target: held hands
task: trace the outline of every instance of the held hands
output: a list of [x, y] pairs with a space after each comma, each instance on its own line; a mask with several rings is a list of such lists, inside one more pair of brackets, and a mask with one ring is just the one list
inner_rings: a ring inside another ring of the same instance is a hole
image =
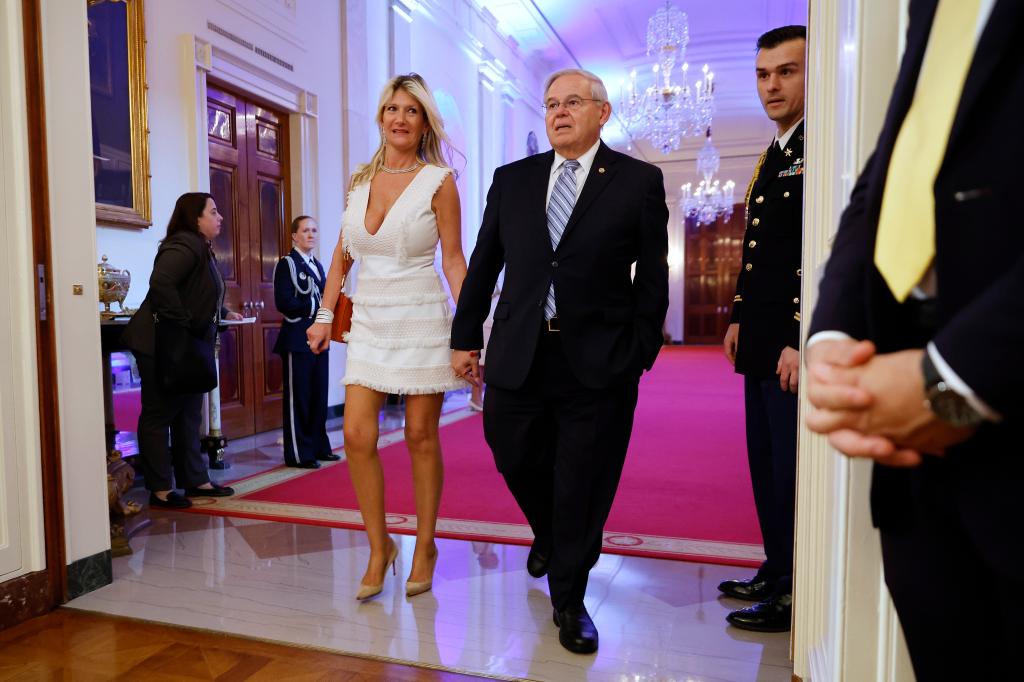
[[850, 456], [871, 458], [888, 466], [918, 466], [923, 454], [942, 455], [946, 448], [968, 438], [974, 430], [953, 427], [939, 420], [924, 402], [924, 383], [921, 366], [923, 350], [918, 349], [878, 355], [872, 342], [848, 340], [827, 340], [816, 344], [807, 350], [807, 373], [808, 396], [813, 408], [806, 418], [807, 425], [813, 431], [828, 435], [832, 446]]
[[479, 351], [454, 350], [452, 356], [451, 365], [456, 375], [474, 385], [481, 388], [479, 369]]
[[307, 339], [307, 344], [314, 354], [318, 354], [329, 348], [331, 327], [331, 323], [317, 323], [315, 322], [308, 327], [306, 331]]
[[799, 351], [788, 346], [782, 350], [777, 366], [776, 372], [779, 377], [780, 388], [784, 391], [788, 391], [794, 394], [798, 392], [799, 378], [799, 368], [800, 362]]
[[731, 323], [728, 327], [723, 341], [724, 351], [727, 358], [731, 364], [735, 365], [736, 352], [738, 347], [739, 329], [739, 323]]

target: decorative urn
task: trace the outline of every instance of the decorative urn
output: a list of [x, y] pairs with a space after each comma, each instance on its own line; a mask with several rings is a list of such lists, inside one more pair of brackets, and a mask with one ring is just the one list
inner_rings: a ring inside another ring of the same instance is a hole
[[104, 254], [97, 268], [99, 301], [105, 305], [103, 313], [112, 314], [111, 303], [117, 302], [121, 312], [126, 312], [123, 303], [128, 293], [131, 280], [130, 272], [126, 269], [118, 269], [108, 264], [108, 257]]

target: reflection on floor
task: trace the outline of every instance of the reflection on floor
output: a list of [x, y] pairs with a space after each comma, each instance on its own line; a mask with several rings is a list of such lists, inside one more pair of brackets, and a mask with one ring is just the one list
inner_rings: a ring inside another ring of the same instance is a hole
[[[441, 539], [433, 591], [408, 600], [402, 589], [412, 554], [414, 537], [394, 536], [400, 545], [397, 577], [391, 577], [381, 597], [363, 605], [353, 598], [370, 552], [362, 532], [331, 528], [147, 510], [152, 522], [130, 540], [135, 554], [114, 560], [114, 583], [70, 602], [72, 608], [202, 628], [286, 643], [503, 678], [545, 680], [725, 680], [790, 681], [789, 634], [751, 634], [726, 626], [724, 615], [745, 603], [719, 598], [716, 586], [722, 579], [750, 572], [727, 567], [604, 554], [592, 574], [586, 603], [601, 633], [600, 651], [594, 656], [574, 656], [559, 646], [545, 581], [532, 579], [525, 571], [527, 547]], [[280, 464], [281, 450], [274, 433], [236, 441], [231, 447], [231, 469], [216, 473], [215, 480], [233, 480]], [[388, 426], [401, 427], [401, 418], [391, 411]]]

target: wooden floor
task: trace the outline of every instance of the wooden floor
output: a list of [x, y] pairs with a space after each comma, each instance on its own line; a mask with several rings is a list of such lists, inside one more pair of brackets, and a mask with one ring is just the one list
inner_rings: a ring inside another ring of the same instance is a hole
[[149, 681], [180, 680], [315, 680], [350, 681], [375, 680], [454, 682], [481, 679], [463, 675], [268, 643], [215, 633], [166, 626], [147, 622], [64, 609], [58, 610], [0, 633], [0, 681], [65, 679], [84, 680], [143, 679]]

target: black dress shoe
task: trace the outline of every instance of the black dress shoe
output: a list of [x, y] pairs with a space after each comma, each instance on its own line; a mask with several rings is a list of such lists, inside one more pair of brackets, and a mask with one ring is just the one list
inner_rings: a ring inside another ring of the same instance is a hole
[[780, 632], [789, 631], [791, 627], [792, 594], [784, 594], [770, 597], [750, 607], [732, 612], [725, 618], [730, 624], [741, 629], [762, 632]]
[[553, 621], [559, 628], [559, 640], [562, 646], [571, 652], [579, 654], [590, 654], [596, 652], [598, 648], [598, 632], [585, 607], [581, 605], [577, 607], [570, 607], [562, 611], [554, 610]]
[[774, 587], [774, 581], [767, 580], [759, 576], [747, 580], [727, 580], [720, 583], [718, 589], [726, 595], [738, 599], [750, 601], [760, 601], [766, 599], [772, 594]]
[[540, 550], [536, 541], [531, 546], [526, 565], [528, 573], [535, 578], [541, 578], [547, 573], [549, 557], [549, 552]]
[[149, 503], [151, 507], [159, 507], [175, 509], [183, 509], [192, 507], [192, 502], [174, 491], [171, 491], [167, 496], [166, 500], [162, 500], [156, 495], [151, 492]]
[[199, 487], [189, 488], [185, 490], [185, 497], [225, 497], [234, 495], [234, 491], [231, 487], [219, 485], [211, 482], [211, 488], [205, 488]]
[[317, 460], [322, 461], [340, 461], [341, 457], [337, 454], [333, 453], [326, 453], [317, 457]]
[[321, 468], [319, 461], [315, 460], [310, 461], [306, 461], [294, 463], [286, 463], [287, 466], [295, 468], [308, 469], [317, 469]]

